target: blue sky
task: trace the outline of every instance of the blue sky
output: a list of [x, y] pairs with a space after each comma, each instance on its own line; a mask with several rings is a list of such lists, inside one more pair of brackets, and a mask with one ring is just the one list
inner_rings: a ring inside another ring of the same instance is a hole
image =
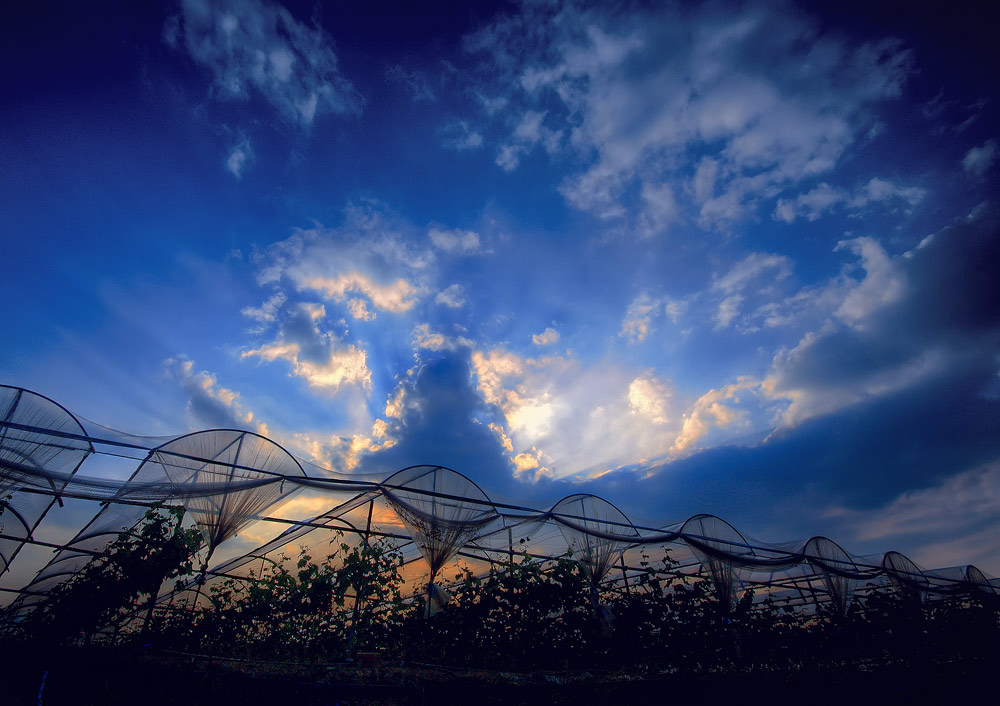
[[161, 435], [211, 427], [250, 427], [301, 455], [341, 470], [385, 472], [416, 463], [440, 463], [467, 474], [492, 494], [545, 505], [571, 492], [597, 492], [635, 516], [668, 520], [714, 511], [758, 538], [776, 541], [826, 533], [853, 551], [904, 550], [929, 567], [972, 562], [1000, 574], [1000, 289], [994, 280], [998, 256], [996, 55], [985, 24], [950, 5], [885, 6], [875, 15], [862, 4], [709, 4], [443, 3], [435, 8], [191, 1], [159, 7], [30, 5], [3, 20], [4, 109], [0, 112], [0, 231], [5, 340], [0, 348], [0, 380], [47, 394], [83, 417], [129, 432]]

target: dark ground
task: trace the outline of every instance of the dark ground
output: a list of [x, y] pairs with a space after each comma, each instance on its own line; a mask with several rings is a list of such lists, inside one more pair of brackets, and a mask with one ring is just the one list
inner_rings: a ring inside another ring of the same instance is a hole
[[44, 654], [6, 650], [1, 663], [0, 702], [8, 706], [35, 706], [140, 704], [144, 706], [251, 703], [312, 706], [395, 706], [401, 704], [480, 704], [484, 706], [530, 704], [613, 704], [720, 703], [734, 699], [739, 703], [800, 703], [817, 704], [873, 703], [943, 703], [960, 694], [995, 693], [1000, 677], [981, 668], [973, 673], [960, 667], [932, 669], [902, 664], [867, 672], [816, 670], [784, 674], [696, 675], [688, 674], [567, 673], [545, 672], [521, 673], [379, 663], [344, 665], [320, 665], [224, 660], [169, 653], [149, 653], [101, 648], [60, 649]]

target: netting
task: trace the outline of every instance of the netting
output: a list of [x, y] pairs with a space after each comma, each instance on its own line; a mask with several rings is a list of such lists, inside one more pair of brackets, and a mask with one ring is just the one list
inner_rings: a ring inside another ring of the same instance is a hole
[[807, 540], [803, 550], [808, 562], [822, 577], [836, 610], [842, 614], [846, 614], [858, 582], [875, 578], [878, 574], [878, 570], [861, 568], [841, 546], [826, 537], [818, 536]]
[[[0, 386], [0, 487], [6, 500], [0, 513], [0, 589], [19, 608], [29, 608], [99, 555], [120, 533], [134, 526], [153, 503], [182, 504], [204, 537], [201, 579], [182, 591], [189, 601], [205, 601], [203, 586], [228, 577], [248, 577], [302, 548], [321, 559], [341, 545], [381, 538], [394, 544], [403, 560], [400, 574], [415, 596], [428, 596], [428, 614], [447, 599], [446, 568], [461, 564], [478, 573], [514, 560], [551, 561], [569, 553], [587, 578], [593, 595], [613, 584], [636, 585], [650, 577], [646, 552], [658, 546], [671, 555], [657, 564], [661, 572], [708, 577], [724, 609], [732, 610], [747, 585], [773, 599], [828, 602], [842, 615], [862, 586], [885, 581], [921, 601], [936, 595], [998, 595], [1000, 584], [973, 565], [927, 571], [896, 551], [875, 559], [853, 555], [831, 539], [816, 536], [804, 542], [779, 544], [754, 541], [721, 518], [700, 513], [681, 523], [635, 523], [611, 502], [592, 495], [572, 495], [543, 511], [512, 502], [496, 502], [460, 472], [439, 466], [413, 466], [389, 475], [354, 476], [299, 461], [274, 441], [245, 430], [206, 430], [168, 439], [133, 436], [88, 423], [90, 431], [56, 402], [26, 390]], [[41, 523], [55, 502], [72, 504], [77, 518], [89, 510], [88, 520], [73, 527]], [[184, 597], [167, 589], [163, 597], [183, 602]], [[36, 550], [16, 555], [24, 545]]]
[[0, 499], [7, 497], [12, 491], [25, 485], [26, 478], [37, 484], [52, 497], [12, 497], [6, 513], [16, 521], [4, 523], [5, 536], [0, 539], [0, 574], [4, 573], [43, 518], [87, 456], [93, 451], [93, 446], [83, 437], [84, 431], [79, 422], [72, 414], [52, 400], [27, 390], [3, 386], [0, 390], [0, 465]]
[[430, 568], [428, 584], [428, 610], [432, 611], [432, 603], [442, 604], [447, 598], [434, 583], [438, 572], [461, 548], [488, 525], [498, 520], [499, 516], [486, 495], [475, 483], [453, 470], [437, 466], [414, 466], [400, 471], [389, 477], [382, 486], [383, 495], [395, 510]]

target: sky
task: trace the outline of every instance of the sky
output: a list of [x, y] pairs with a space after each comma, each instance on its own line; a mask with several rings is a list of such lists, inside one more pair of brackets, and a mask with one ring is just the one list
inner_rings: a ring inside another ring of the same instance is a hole
[[898, 549], [928, 568], [972, 563], [1000, 575], [1000, 333], [997, 58], [990, 22], [962, 3], [607, 3], [549, 2], [333, 3], [185, 0], [179, 3], [31, 3], [3, 9], [0, 129], [0, 295], [3, 299], [0, 382], [40, 391], [86, 419], [128, 432], [161, 436], [208, 428], [251, 428], [301, 456], [340, 471], [383, 473], [421, 463], [446, 465], [472, 478], [491, 496], [546, 507], [572, 492], [596, 492], [635, 518], [666, 523], [709, 511], [766, 542], [827, 535], [858, 554]]

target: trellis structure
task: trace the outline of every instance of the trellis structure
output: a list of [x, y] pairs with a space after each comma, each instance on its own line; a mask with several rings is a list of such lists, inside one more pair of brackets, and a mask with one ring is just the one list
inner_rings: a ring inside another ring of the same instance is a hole
[[[338, 473], [296, 458], [272, 440], [244, 430], [206, 430], [171, 438], [136, 437], [86, 422], [46, 397], [21, 388], [0, 385], [0, 581], [0, 603], [11, 617], [31, 608], [139, 520], [154, 503], [183, 504], [204, 536], [200, 575], [180, 594], [165, 586], [160, 601], [205, 600], [204, 584], [232, 578], [247, 578], [304, 546], [318, 559], [340, 542], [361, 543], [378, 536], [394, 543], [404, 558], [401, 574], [415, 597], [426, 591], [428, 614], [447, 599], [448, 568], [461, 563], [476, 573], [523, 555], [545, 561], [570, 554], [590, 581], [595, 609], [600, 591], [612, 588], [643, 588], [652, 570], [710, 578], [722, 605], [732, 608], [746, 587], [754, 586], [756, 594], [807, 606], [827, 602], [843, 613], [863, 586], [890, 584], [919, 600], [941, 595], [977, 594], [1000, 595], [1000, 583], [972, 565], [927, 571], [896, 551], [877, 557], [855, 556], [827, 537], [813, 537], [802, 543], [778, 545], [752, 541], [723, 519], [701, 513], [681, 522], [652, 527], [635, 523], [609, 501], [587, 494], [570, 495], [547, 510], [492, 501], [484, 490], [458, 472], [441, 466], [413, 466], [385, 476]], [[66, 518], [75, 518], [80, 529], [67, 538]], [[58, 504], [59, 519], [49, 532], [46, 520]], [[658, 564], [654, 557], [662, 546], [673, 558]]]

